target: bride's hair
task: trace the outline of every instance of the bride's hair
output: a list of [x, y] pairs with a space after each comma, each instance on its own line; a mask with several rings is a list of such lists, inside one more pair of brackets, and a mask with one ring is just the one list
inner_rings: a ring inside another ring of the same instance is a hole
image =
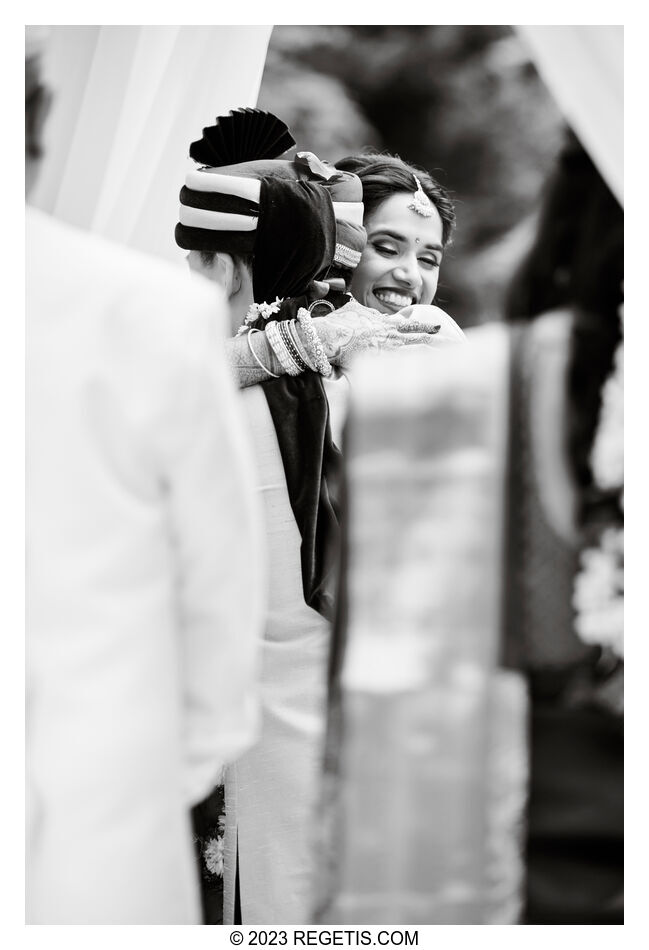
[[449, 243], [455, 222], [455, 213], [453, 203], [446, 189], [440, 184], [426, 171], [405, 162], [397, 156], [384, 153], [365, 153], [346, 157], [335, 163], [336, 168], [356, 174], [361, 180], [363, 188], [363, 200], [366, 219], [370, 217], [383, 202], [397, 193], [413, 194], [417, 187], [415, 177], [420, 181], [423, 190], [436, 208], [442, 221], [442, 241], [444, 245]]

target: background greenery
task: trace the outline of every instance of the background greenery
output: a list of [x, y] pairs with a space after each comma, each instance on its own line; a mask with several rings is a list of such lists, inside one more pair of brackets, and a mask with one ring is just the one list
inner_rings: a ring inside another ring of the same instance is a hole
[[437, 301], [465, 327], [500, 316], [504, 289], [534, 230], [534, 212], [562, 140], [563, 126], [559, 112], [531, 62], [528, 51], [512, 29], [505, 26], [277, 26], [273, 31], [258, 105], [275, 113], [288, 123], [300, 149], [309, 149], [331, 162], [367, 146], [392, 152], [431, 171], [452, 193], [456, 201], [457, 227], [454, 243], [445, 255]]

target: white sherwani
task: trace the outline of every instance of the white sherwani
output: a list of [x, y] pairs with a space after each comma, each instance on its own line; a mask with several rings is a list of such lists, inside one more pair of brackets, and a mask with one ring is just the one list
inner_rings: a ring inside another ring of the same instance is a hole
[[27, 231], [27, 918], [32, 923], [192, 923], [201, 920], [187, 806], [208, 794], [223, 762], [235, 759], [254, 739], [257, 718], [253, 682], [265, 579], [249, 457], [238, 402], [224, 362], [219, 311], [225, 306], [214, 285], [201, 285], [166, 264], [77, 231], [29, 209]]

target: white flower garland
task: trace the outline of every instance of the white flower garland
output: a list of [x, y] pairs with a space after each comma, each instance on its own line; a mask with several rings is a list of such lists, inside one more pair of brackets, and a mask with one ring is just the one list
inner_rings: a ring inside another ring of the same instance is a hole
[[205, 846], [203, 854], [206, 868], [210, 874], [219, 877], [223, 877], [224, 861], [224, 840], [220, 835], [215, 838], [209, 839]]
[[[624, 529], [611, 527], [603, 530], [598, 547], [585, 549], [580, 555], [581, 569], [575, 578], [573, 602], [576, 611], [575, 630], [583, 642], [610, 647], [622, 659], [624, 654], [623, 635], [624, 582], [623, 573]], [[591, 464], [596, 485], [603, 490], [618, 490], [623, 505], [623, 430], [624, 346], [622, 338], [614, 356], [613, 370], [603, 386], [601, 412], [591, 455]], [[620, 319], [623, 332], [623, 307], [620, 307]]]
[[620, 658], [624, 655], [623, 632], [623, 529], [608, 528], [603, 533], [598, 547], [584, 550], [581, 556], [581, 570], [575, 578], [573, 605], [577, 612], [574, 629], [584, 642], [610, 647]]
[[206, 869], [212, 876], [222, 877], [224, 868], [224, 844], [225, 822], [225, 815], [223, 814], [218, 817], [218, 833], [216, 837], [211, 837], [206, 843], [203, 852], [203, 857]]
[[264, 302], [251, 304], [247, 312], [243, 324], [237, 329], [237, 335], [241, 335], [246, 332], [253, 323], [260, 317], [267, 321], [271, 316], [279, 311], [284, 298], [276, 297], [275, 301], [271, 304]]

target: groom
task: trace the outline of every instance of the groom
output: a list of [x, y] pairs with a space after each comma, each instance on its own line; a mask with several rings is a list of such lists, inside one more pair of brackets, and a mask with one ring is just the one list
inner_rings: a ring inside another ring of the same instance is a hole
[[[324, 719], [328, 625], [335, 601], [334, 574], [338, 519], [336, 496], [339, 453], [332, 439], [329, 402], [320, 375], [309, 371], [301, 376], [272, 380], [245, 401], [257, 442], [258, 482], [266, 508], [267, 546], [271, 553], [270, 611], [263, 649], [262, 690], [270, 688], [268, 669], [278, 669], [273, 681], [277, 701], [263, 708], [262, 739], [247, 761], [240, 761], [228, 777], [228, 815], [219, 823], [223, 795], [218, 789], [194, 811], [194, 830], [199, 846], [206, 923], [222, 922], [219, 850], [225, 843], [225, 922], [268, 920], [308, 920], [306, 877], [296, 892], [291, 878], [311, 860], [309, 838], [311, 799], [319, 778], [317, 738], [305, 723]], [[176, 242], [189, 252], [189, 265], [215, 283], [223, 281], [233, 314], [232, 331], [241, 324], [250, 306], [286, 297], [285, 308], [309, 292], [314, 280], [331, 277], [331, 267], [352, 269], [366, 241], [362, 220], [362, 187], [356, 175], [334, 173], [336, 181], [313, 155], [299, 156], [293, 161], [231, 153], [214, 150], [218, 129], [232, 120], [255, 123], [254, 115], [237, 119], [236, 115], [219, 119], [189, 151], [201, 168], [188, 172], [181, 194], [180, 220], [176, 228]], [[292, 747], [301, 766], [303, 792], [292, 786], [292, 795], [282, 796], [288, 780], [284, 765], [287, 749]], [[293, 677], [297, 657], [314, 687], [288, 691], [285, 680]], [[274, 816], [259, 840], [255, 830], [256, 819], [272, 809], [280, 794]], [[274, 630], [294, 628], [295, 636], [279, 650]], [[293, 142], [279, 135], [281, 151]], [[332, 388], [346, 390], [346, 380], [340, 379]], [[281, 838], [279, 829], [288, 825], [292, 830]], [[254, 784], [240, 779], [243, 774], [253, 775]], [[288, 556], [281, 569], [277, 555]], [[236, 886], [241, 865], [241, 893]], [[261, 887], [256, 882], [260, 875], [266, 879]], [[265, 873], [269, 860], [275, 871]], [[318, 662], [310, 663], [315, 648]]]

